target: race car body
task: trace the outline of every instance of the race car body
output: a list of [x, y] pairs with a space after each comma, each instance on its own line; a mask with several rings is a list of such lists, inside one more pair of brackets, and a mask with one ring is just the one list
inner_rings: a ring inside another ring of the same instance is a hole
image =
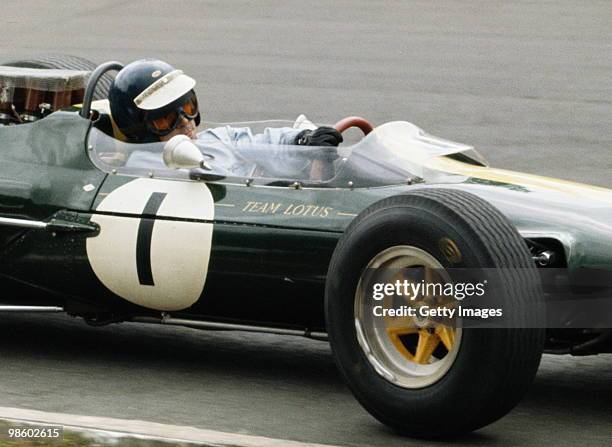
[[[41, 296], [47, 304], [91, 306], [91, 312], [114, 312], [123, 308], [127, 315], [152, 310], [178, 311], [214, 317], [296, 325], [318, 331], [324, 328], [322, 300], [326, 271], [340, 234], [360, 212], [379, 199], [423, 188], [457, 188], [478, 195], [502, 211], [526, 239], [556, 241], [557, 261], [573, 268], [610, 266], [610, 253], [602, 248], [611, 243], [612, 233], [604, 223], [612, 217], [611, 190], [489, 168], [475, 149], [431, 137], [407, 122], [394, 122], [381, 126], [357, 144], [341, 150], [346, 156], [339, 164], [334, 179], [314, 183], [304, 178], [226, 178], [210, 182], [189, 179], [188, 173], [158, 166], [114, 167], [101, 161], [141, 150], [133, 145], [112, 140], [74, 112], [59, 112], [32, 125], [0, 127], [0, 139], [4, 142], [2, 170], [3, 223], [2, 227], [3, 276], [29, 296]], [[394, 152], [396, 141], [406, 147], [403, 166]], [[23, 302], [20, 292], [8, 292], [5, 299], [16, 304]], [[162, 143], [146, 148], [162, 160]], [[46, 225], [46, 231], [32, 231], [35, 224]], [[275, 125], [279, 122], [259, 122], [259, 126]], [[253, 149], [273, 152], [277, 147]], [[253, 295], [265, 297], [263, 301], [255, 300]], [[129, 303], [143, 307], [131, 309]]]

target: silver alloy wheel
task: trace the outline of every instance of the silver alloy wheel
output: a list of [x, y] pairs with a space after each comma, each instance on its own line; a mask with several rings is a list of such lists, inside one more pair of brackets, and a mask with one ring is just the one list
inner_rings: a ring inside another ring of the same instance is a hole
[[[367, 359], [379, 375], [395, 385], [410, 389], [422, 388], [433, 384], [442, 378], [449, 371], [455, 360], [460, 347], [462, 332], [461, 328], [454, 328], [430, 321], [408, 317], [382, 317], [374, 315], [372, 298], [364, 289], [362, 282], [366, 281], [362, 274], [356, 290], [354, 310], [355, 324], [359, 344]], [[377, 254], [368, 264], [364, 271], [364, 275], [372, 269], [389, 269], [393, 271], [403, 269], [420, 267], [424, 269], [426, 280], [431, 280], [431, 274], [443, 275], [444, 268], [435, 257], [422, 249], [412, 246], [393, 246]], [[377, 304], [383, 303], [383, 307], [390, 307], [386, 298]], [[450, 282], [446, 274], [442, 280]], [[418, 297], [412, 304], [420, 302]]]

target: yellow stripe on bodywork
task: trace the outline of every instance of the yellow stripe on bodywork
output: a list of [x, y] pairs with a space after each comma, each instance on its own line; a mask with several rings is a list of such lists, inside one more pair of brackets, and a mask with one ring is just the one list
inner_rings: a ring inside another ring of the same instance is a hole
[[559, 192], [576, 196], [586, 196], [603, 200], [612, 201], [612, 190], [605, 188], [564, 180], [507, 170], [473, 165], [455, 160], [447, 157], [438, 157], [427, 161], [426, 167], [436, 170], [448, 173], [461, 175], [473, 178], [521, 186], [527, 188], [542, 189]]

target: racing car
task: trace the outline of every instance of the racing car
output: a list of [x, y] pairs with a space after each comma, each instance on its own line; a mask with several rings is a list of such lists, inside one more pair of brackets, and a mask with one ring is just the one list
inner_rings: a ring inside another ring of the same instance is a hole
[[[2, 288], [1, 312], [63, 312], [95, 325], [129, 322], [291, 335], [329, 340], [338, 369], [356, 398], [374, 417], [398, 431], [416, 437], [449, 436], [476, 430], [502, 417], [520, 401], [535, 376], [543, 352], [589, 354], [612, 351], [609, 329], [549, 329], [522, 321], [542, 318], [544, 295], [537, 272], [554, 267], [571, 270], [612, 265], [610, 217], [612, 213], [612, 190], [492, 168], [475, 148], [429, 135], [410, 122], [398, 121], [374, 126], [363, 118], [349, 117], [334, 124], [341, 133], [352, 127], [363, 133], [354, 144], [340, 145], [337, 158], [318, 176], [282, 173], [280, 161], [311, 164], [316, 147], [240, 147], [241, 155], [253, 163], [250, 176], [236, 176], [217, 168], [208, 148], [178, 137], [167, 143], [129, 144], [115, 126], [105, 97], [118, 61], [98, 65], [73, 56], [9, 62], [0, 68], [0, 277]], [[522, 324], [506, 328], [464, 328], [438, 324], [422, 326], [402, 317], [373, 321], [363, 284], [367, 270], [386, 267], [431, 269], [478, 268], [497, 269], [506, 285], [498, 297], [510, 318]], [[296, 121], [246, 123], [250, 126], [312, 126], [303, 116]]]

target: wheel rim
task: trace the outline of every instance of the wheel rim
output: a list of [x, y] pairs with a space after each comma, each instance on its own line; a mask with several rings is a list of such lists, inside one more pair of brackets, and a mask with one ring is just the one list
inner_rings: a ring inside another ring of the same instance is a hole
[[[355, 324], [358, 342], [365, 356], [379, 375], [395, 385], [405, 388], [421, 388], [431, 385], [441, 379], [449, 371], [457, 356], [461, 342], [462, 332], [461, 328], [454, 328], [426, 318], [374, 316], [371, 298], [366, 292], [364, 285], [365, 279], [362, 274], [357, 287], [354, 310]], [[450, 278], [444, 274], [444, 268], [435, 257], [422, 249], [412, 246], [393, 246], [379, 253], [368, 264], [364, 273], [370, 269], [392, 269], [400, 274], [400, 269], [420, 268], [426, 281], [432, 281], [436, 275], [445, 282], [450, 282]], [[423, 295], [416, 298], [410, 305], [418, 306], [436, 298]], [[384, 309], [392, 306], [391, 300], [386, 297], [381, 303]], [[414, 279], [404, 276], [404, 279]]]

